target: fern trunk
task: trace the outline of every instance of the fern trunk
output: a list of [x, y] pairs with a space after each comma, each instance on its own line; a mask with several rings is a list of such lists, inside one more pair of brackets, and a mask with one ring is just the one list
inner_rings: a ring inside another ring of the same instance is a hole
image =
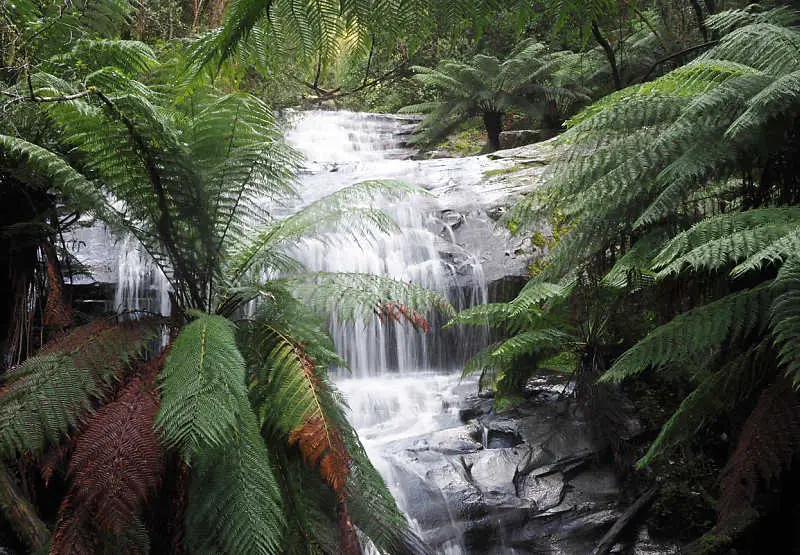
[[34, 507], [21, 491], [4, 466], [0, 465], [0, 510], [18, 535], [32, 552], [36, 552], [45, 545], [49, 537], [49, 531], [44, 523], [39, 517]]
[[483, 114], [483, 121], [487, 132], [490, 151], [497, 151], [500, 147], [500, 141], [499, 137], [502, 130], [502, 118], [503, 114], [500, 112], [487, 112]]

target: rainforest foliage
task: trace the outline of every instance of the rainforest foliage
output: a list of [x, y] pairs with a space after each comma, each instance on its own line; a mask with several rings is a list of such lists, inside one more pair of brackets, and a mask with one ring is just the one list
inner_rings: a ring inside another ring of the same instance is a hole
[[[712, 1], [424, 1], [168, 0], [82, 0], [71, 2], [0, 2], [0, 459], [0, 541], [34, 553], [357, 553], [367, 541], [383, 554], [424, 552], [347, 422], [344, 402], [326, 374], [329, 367], [343, 365], [324, 323], [329, 314], [354, 321], [371, 316], [427, 331], [426, 312], [441, 311], [456, 325], [492, 326], [496, 340], [468, 364], [500, 409], [515, 404], [536, 368], [557, 366], [575, 372], [575, 400], [617, 461], [643, 483], [672, 480], [675, 467], [705, 468], [706, 479], [682, 476], [717, 509], [717, 524], [689, 548], [716, 553], [765, 529], [762, 523], [792, 496], [800, 436], [800, 258], [800, 126], [800, 15], [789, 5]], [[347, 187], [287, 217], [277, 217], [270, 207], [296, 199], [297, 154], [286, 146], [272, 108], [301, 100], [428, 113], [416, 141], [431, 142], [469, 118], [482, 118], [491, 148], [499, 147], [498, 133], [514, 122], [561, 131], [559, 157], [546, 182], [506, 215], [503, 223], [522, 237], [542, 238], [542, 222], [555, 222], [549, 251], [516, 298], [453, 314], [445, 298], [418, 287], [370, 275], [310, 273], [291, 254], [301, 240], [335, 229], [363, 242], [397, 228], [373, 201], [421, 192], [400, 182], [366, 182]], [[171, 284], [170, 314], [130, 313], [90, 317], [73, 306], [64, 278], [82, 271], [63, 244], [65, 232], [96, 222], [142, 246]], [[645, 415], [666, 397], [675, 401], [667, 417], [648, 419], [652, 434], [630, 441], [621, 428], [631, 403]]]

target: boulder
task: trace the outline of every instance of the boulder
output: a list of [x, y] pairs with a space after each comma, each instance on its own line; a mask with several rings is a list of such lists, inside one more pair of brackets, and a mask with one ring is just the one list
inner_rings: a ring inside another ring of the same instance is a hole
[[516, 130], [504, 131], [500, 133], [500, 149], [509, 149], [543, 141], [551, 138], [555, 135], [555, 131], [544, 129], [527, 129], [523, 130]]

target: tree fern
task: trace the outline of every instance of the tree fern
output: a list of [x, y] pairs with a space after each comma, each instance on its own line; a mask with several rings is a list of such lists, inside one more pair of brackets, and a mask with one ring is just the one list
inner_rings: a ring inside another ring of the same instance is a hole
[[21, 453], [40, 454], [48, 443], [56, 443], [71, 429], [76, 427], [83, 413], [89, 409], [93, 399], [103, 399], [108, 393], [110, 384], [119, 378], [127, 363], [144, 350], [150, 340], [156, 337], [159, 326], [152, 319], [127, 322], [119, 327], [114, 325], [116, 319], [93, 322], [62, 335], [48, 344], [36, 355], [5, 374], [0, 392], [0, 452], [5, 459]]
[[620, 381], [640, 373], [648, 368], [656, 369], [677, 364], [688, 365], [690, 374], [699, 374], [704, 371], [711, 356], [727, 344], [734, 344], [747, 338], [749, 334], [764, 331], [768, 323], [767, 312], [774, 295], [768, 288], [761, 287], [728, 295], [720, 299], [677, 316], [665, 324], [657, 328], [618, 358], [607, 372], [601, 377], [601, 381]]
[[192, 552], [214, 552], [253, 554], [281, 554], [281, 542], [286, 524], [279, 487], [271, 466], [272, 460], [258, 431], [258, 425], [248, 403], [244, 399], [237, 410], [233, 429], [227, 442], [213, 449], [204, 451], [194, 458], [193, 473], [190, 486], [186, 520], [186, 544]]
[[246, 371], [243, 357], [237, 348], [233, 324], [226, 319], [211, 315], [200, 315], [192, 322], [185, 326], [173, 343], [164, 364], [159, 380], [161, 404], [154, 424], [166, 446], [177, 449], [190, 459], [202, 451], [221, 448], [228, 444], [238, 425], [242, 403], [247, 397], [245, 382]]

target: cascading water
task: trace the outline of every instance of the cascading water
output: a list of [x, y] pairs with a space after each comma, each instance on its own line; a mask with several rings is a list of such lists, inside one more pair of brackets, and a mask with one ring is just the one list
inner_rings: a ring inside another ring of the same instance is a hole
[[[460, 384], [460, 370], [466, 358], [487, 342], [486, 330], [443, 330], [436, 326], [426, 335], [401, 324], [386, 326], [374, 317], [371, 321], [330, 325], [338, 350], [352, 369], [335, 372], [335, 379], [351, 407], [351, 418], [372, 460], [387, 481], [402, 508], [409, 509], [405, 493], [381, 449], [385, 444], [457, 424], [457, 402], [463, 390], [475, 386]], [[300, 194], [306, 203], [355, 182], [376, 179], [400, 179], [432, 190], [456, 181], [474, 181], [481, 175], [478, 167], [462, 160], [415, 161], [408, 159], [410, 151], [401, 147], [402, 134], [410, 128], [408, 123], [392, 117], [357, 113], [313, 111], [295, 114], [286, 140], [306, 157]], [[310, 270], [345, 272], [367, 272], [421, 285], [446, 295], [457, 310], [487, 301], [487, 286], [478, 257], [462, 251], [458, 267], [440, 254], [460, 249], [435, 197], [414, 197], [382, 206], [400, 226], [400, 232], [378, 238], [372, 245], [362, 246], [346, 241], [308, 241], [297, 254]], [[454, 538], [442, 552], [459, 553], [458, 538]]]
[[[397, 472], [383, 448], [388, 444], [458, 425], [458, 403], [476, 384], [461, 382], [459, 373], [466, 359], [488, 341], [486, 329], [441, 329], [441, 316], [432, 315], [432, 328], [426, 335], [403, 323], [385, 324], [376, 317], [342, 324], [333, 319], [329, 327], [337, 347], [350, 369], [334, 369], [333, 376], [351, 408], [350, 417], [373, 463], [383, 475], [399, 504], [413, 519], [413, 487]], [[377, 234], [374, 240], [356, 242], [350, 237], [325, 236], [324, 240], [310, 238], [293, 253], [311, 271], [370, 273], [420, 285], [445, 295], [456, 310], [488, 301], [487, 287], [480, 256], [457, 244], [454, 229], [464, 223], [463, 216], [453, 217], [453, 203], [461, 209], [474, 203], [474, 199], [450, 196], [447, 210], [435, 196], [416, 195], [400, 201], [378, 203], [397, 223], [399, 230], [389, 234]], [[312, 111], [289, 114], [288, 142], [306, 157], [299, 185], [301, 206], [356, 182], [381, 179], [401, 180], [431, 190], [451, 190], [458, 185], [478, 182], [485, 162], [476, 159], [410, 160], [411, 150], [402, 146], [403, 137], [414, 127], [410, 121], [392, 116], [346, 112]], [[114, 240], [106, 229], [96, 226], [77, 230], [72, 238], [72, 250], [91, 271], [98, 282], [115, 284], [114, 310], [141, 310], [169, 314], [169, 285], [165, 276], [133, 238]], [[440, 554], [462, 554], [456, 526], [452, 537], [436, 540]], [[477, 232], [491, 238], [490, 226]], [[276, 208], [291, 211], [292, 207]]]

